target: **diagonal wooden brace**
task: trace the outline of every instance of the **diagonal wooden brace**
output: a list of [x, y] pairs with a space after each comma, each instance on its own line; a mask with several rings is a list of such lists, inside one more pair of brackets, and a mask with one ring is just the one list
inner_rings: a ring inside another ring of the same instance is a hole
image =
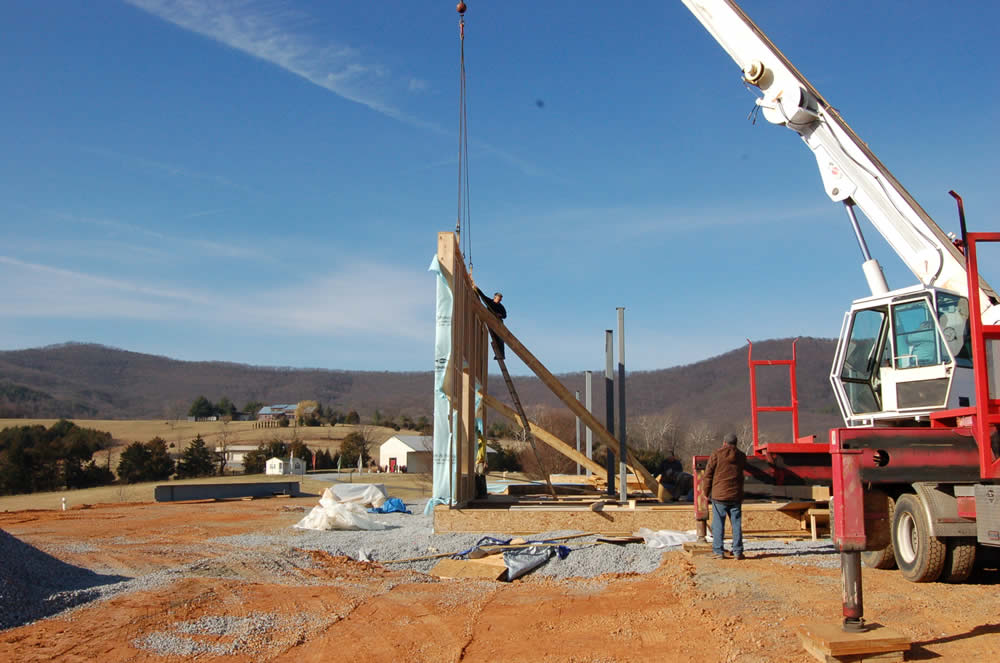
[[[604, 467], [586, 456], [550, 432], [540, 427], [535, 422], [529, 422], [531, 427], [531, 434], [537, 439], [563, 454], [575, 462], [600, 475], [606, 471]], [[482, 394], [483, 402], [501, 414], [514, 421], [518, 421], [518, 413], [499, 400], [487, 394]]]
[[[506, 343], [507, 347], [511, 350], [527, 365], [549, 390], [588, 426], [606, 446], [614, 451], [619, 449], [619, 442], [570, 392], [506, 327], [503, 323], [480, 302], [476, 300], [472, 302], [475, 315], [492, 331]], [[649, 472], [635, 457], [631, 450], [626, 451], [626, 462], [640, 477], [648, 490], [657, 495], [658, 483]]]

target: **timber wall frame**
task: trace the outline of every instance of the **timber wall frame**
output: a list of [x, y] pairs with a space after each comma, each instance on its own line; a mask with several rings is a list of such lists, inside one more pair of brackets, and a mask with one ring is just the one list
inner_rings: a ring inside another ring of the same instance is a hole
[[[453, 495], [455, 506], [464, 506], [474, 498], [474, 468], [476, 453], [476, 391], [482, 396], [482, 402], [519, 424], [519, 417], [510, 408], [487, 394], [488, 360], [490, 344], [487, 331], [492, 331], [523, 361], [551, 392], [592, 430], [599, 441], [614, 452], [620, 448], [618, 441], [575, 397], [480, 301], [460, 251], [457, 234], [450, 232], [439, 232], [437, 258], [451, 287], [453, 298], [451, 355], [444, 386], [449, 399], [454, 451]], [[591, 470], [603, 474], [603, 467], [581, 455], [574, 447], [529, 422], [534, 437]], [[630, 449], [626, 452], [626, 462], [629, 468], [655, 497], [658, 483], [634, 456]], [[481, 414], [485, 431], [485, 416]]]
[[464, 505], [475, 496], [474, 478], [476, 451], [476, 389], [485, 393], [487, 386], [488, 365], [487, 353], [489, 344], [485, 325], [475, 316], [475, 306], [482, 308], [461, 254], [457, 235], [451, 232], [440, 232], [438, 236], [437, 256], [443, 273], [451, 288], [453, 297], [451, 355], [444, 383], [444, 389], [449, 399], [452, 440], [454, 447], [454, 475], [452, 479], [452, 496], [456, 505]]

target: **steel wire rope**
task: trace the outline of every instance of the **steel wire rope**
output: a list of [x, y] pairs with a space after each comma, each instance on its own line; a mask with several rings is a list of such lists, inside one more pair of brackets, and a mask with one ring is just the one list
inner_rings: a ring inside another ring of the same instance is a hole
[[473, 269], [471, 227], [471, 209], [470, 200], [467, 95], [466, 73], [464, 51], [464, 21], [465, 3], [459, 3], [457, 10], [460, 15], [459, 27], [460, 39], [460, 76], [459, 121], [458, 178], [458, 190], [456, 232], [459, 237], [461, 249], [467, 260], [470, 275]]

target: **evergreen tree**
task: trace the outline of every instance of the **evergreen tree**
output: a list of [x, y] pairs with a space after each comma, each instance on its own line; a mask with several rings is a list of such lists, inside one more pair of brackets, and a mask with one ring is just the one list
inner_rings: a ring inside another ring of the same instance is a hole
[[266, 461], [269, 457], [266, 453], [266, 447], [262, 442], [257, 448], [245, 454], [243, 460], [244, 474], [260, 474], [264, 473], [266, 466]]
[[80, 487], [105, 475], [88, 475], [85, 464], [89, 462], [96, 451], [111, 446], [111, 434], [94, 430], [81, 428], [66, 420], [61, 420], [47, 429], [42, 425], [10, 427], [0, 431], [0, 494], [19, 493]]
[[321, 460], [317, 460], [317, 465], [323, 469], [330, 469], [335, 467], [335, 462], [329, 450], [325, 449], [320, 452], [321, 456]]
[[188, 446], [182, 454], [177, 466], [177, 478], [189, 478], [215, 475], [215, 460], [213, 452], [209, 450], [204, 441], [199, 434]]
[[132, 442], [121, 454], [117, 468], [117, 473], [120, 480], [128, 484], [135, 483], [145, 480], [148, 465], [151, 454], [149, 449], [142, 442]]
[[197, 418], [205, 418], [210, 417], [216, 414], [215, 406], [202, 395], [200, 395], [193, 403], [188, 413], [189, 416]]
[[294, 457], [303, 459], [306, 463], [307, 468], [311, 468], [313, 463], [313, 454], [312, 452], [305, 443], [299, 440], [295, 440], [289, 445], [288, 450], [290, 455], [294, 455]]
[[83, 468], [79, 484], [75, 487], [84, 488], [110, 484], [114, 482], [115, 477], [111, 470], [107, 467], [99, 465], [95, 460], [90, 460]]
[[257, 401], [249, 401], [244, 407], [242, 411], [243, 412], [252, 416], [256, 417], [257, 413], [264, 407], [264, 403]]
[[232, 418], [237, 414], [237, 407], [225, 396], [215, 405], [215, 409], [219, 416]]
[[289, 449], [285, 442], [278, 438], [274, 438], [269, 442], [263, 445], [262, 444], [267, 460], [273, 457], [277, 457], [283, 459], [287, 459], [289, 455]]
[[168, 479], [175, 472], [175, 464], [168, 451], [166, 441], [159, 437], [156, 437], [145, 444], [150, 453], [147, 463], [146, 480], [151, 481], [159, 481]]

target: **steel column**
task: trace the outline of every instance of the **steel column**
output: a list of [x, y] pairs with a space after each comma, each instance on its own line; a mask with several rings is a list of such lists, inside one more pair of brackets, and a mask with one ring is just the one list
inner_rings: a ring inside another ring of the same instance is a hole
[[623, 503], [627, 502], [627, 472], [626, 459], [627, 455], [626, 434], [625, 376], [624, 331], [624, 307], [617, 307], [618, 318], [619, 352], [618, 371], [619, 439], [620, 447], [619, 454], [620, 500]]

